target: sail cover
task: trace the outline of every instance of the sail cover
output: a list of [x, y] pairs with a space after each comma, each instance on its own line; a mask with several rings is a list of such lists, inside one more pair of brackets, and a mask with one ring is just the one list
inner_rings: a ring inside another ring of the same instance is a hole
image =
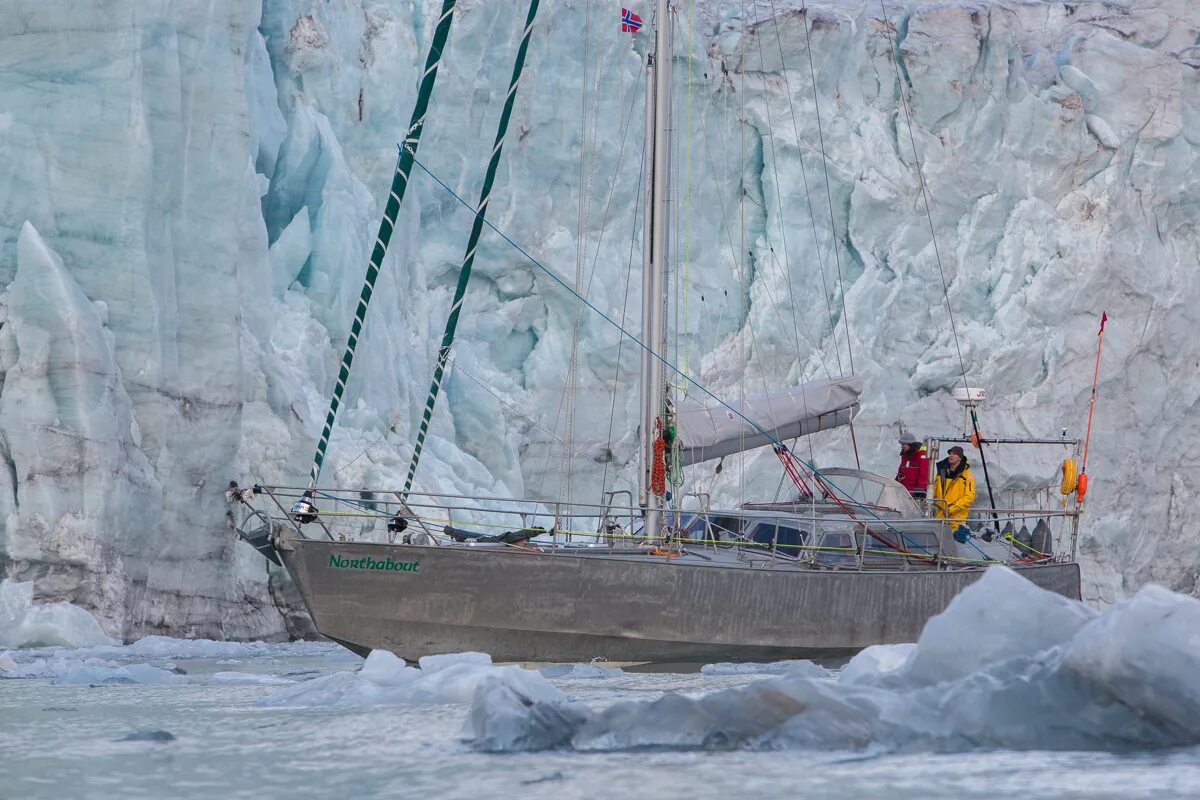
[[783, 441], [848, 424], [859, 410], [859, 397], [863, 390], [863, 379], [853, 376], [816, 380], [789, 389], [751, 396], [723, 405], [706, 406], [684, 403], [677, 411], [677, 422], [685, 466], [769, 445], [773, 441], [741, 417], [739, 413], [779, 440]]

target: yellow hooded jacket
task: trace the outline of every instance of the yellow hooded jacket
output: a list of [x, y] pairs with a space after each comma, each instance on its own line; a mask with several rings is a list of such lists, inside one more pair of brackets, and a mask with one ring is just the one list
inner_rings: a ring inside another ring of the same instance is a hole
[[934, 483], [934, 496], [937, 501], [937, 516], [959, 524], [965, 522], [976, 495], [976, 485], [965, 457], [958, 471], [951, 470], [947, 458], [937, 463], [937, 473]]

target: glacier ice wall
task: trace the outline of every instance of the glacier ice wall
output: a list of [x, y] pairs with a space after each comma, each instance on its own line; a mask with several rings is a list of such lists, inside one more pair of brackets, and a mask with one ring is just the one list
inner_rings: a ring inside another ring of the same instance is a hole
[[[715, 391], [732, 395], [853, 369], [868, 378], [856, 439], [863, 467], [890, 472], [898, 424], [932, 435], [959, 427], [949, 393], [962, 374], [991, 393], [983, 424], [993, 434], [1083, 434], [1099, 311], [1111, 314], [1089, 470], [1093, 483], [1083, 546], [1088, 597], [1110, 602], [1151, 580], [1196, 593], [1198, 344], [1195, 148], [1200, 144], [1200, 10], [1186, 0], [939, 2], [732, 2], [711, 0], [680, 8], [675, 69], [675, 216], [680, 328], [671, 358]], [[0, 572], [35, 583], [40, 600], [67, 600], [95, 610], [109, 633], [268, 637], [286, 632], [287, 588], [250, 549], [235, 546], [222, 493], [229, 480], [297, 481], [306, 473], [439, 4], [430, 0], [283, 0], [215, 5], [14, 0], [0, 29], [0, 401]], [[421, 487], [533, 495], [570, 490], [591, 500], [597, 480], [622, 489], [633, 479], [636, 352], [538, 269], [492, 233], [482, 240], [451, 372], [419, 477]], [[622, 35], [606, 6], [566, 0], [543, 7], [488, 217], [549, 269], [636, 331], [638, 237], [644, 35]], [[326, 480], [379, 486], [401, 480], [470, 221], [469, 212], [418, 168], [377, 289], [325, 473]], [[522, 19], [507, 4], [462, 0], [425, 132], [421, 162], [469, 203], [477, 196]], [[691, 473], [695, 484], [730, 502], [747, 490], [776, 491], [779, 471], [769, 454]], [[1027, 455], [999, 449], [990, 461], [1002, 483], [1048, 483], [1062, 452]], [[852, 459], [844, 431], [800, 447], [822, 466]], [[576, 332], [578, 400], [562, 401]], [[910, 139], [900, 89], [914, 113]], [[943, 276], [958, 335], [948, 325]]]

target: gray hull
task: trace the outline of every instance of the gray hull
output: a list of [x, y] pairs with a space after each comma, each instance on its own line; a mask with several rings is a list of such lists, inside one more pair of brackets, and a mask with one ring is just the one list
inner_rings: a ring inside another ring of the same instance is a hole
[[[574, 662], [602, 659], [617, 662], [701, 662], [844, 657], [870, 645], [916, 641], [926, 621], [944, 609], [955, 595], [982, 575], [982, 569], [859, 572], [717, 566], [595, 555], [528, 552], [515, 548], [494, 549], [328, 542], [284, 536], [279, 550], [320, 632], [358, 652], [383, 648], [409, 660], [432, 654], [472, 650], [489, 653], [497, 661]], [[1080, 598], [1080, 572], [1075, 562], [1017, 567], [1022, 575], [1043, 588], [1074, 599]]]

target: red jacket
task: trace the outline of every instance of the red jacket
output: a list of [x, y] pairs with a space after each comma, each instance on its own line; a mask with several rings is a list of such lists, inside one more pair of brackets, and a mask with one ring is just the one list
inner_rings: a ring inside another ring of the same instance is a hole
[[896, 478], [910, 493], [919, 492], [926, 492], [928, 488], [929, 464], [928, 454], [924, 445], [920, 445], [913, 451], [901, 450], [901, 461]]

